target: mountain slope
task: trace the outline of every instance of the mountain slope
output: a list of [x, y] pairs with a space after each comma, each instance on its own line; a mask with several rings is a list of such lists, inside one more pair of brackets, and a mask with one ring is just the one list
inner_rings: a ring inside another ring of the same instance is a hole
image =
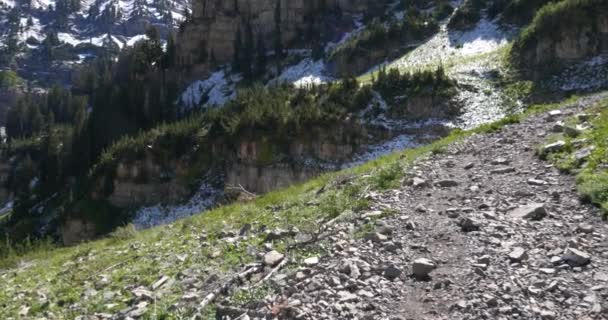
[[[502, 128], [500, 124], [476, 130], [477, 134], [458, 134], [427, 147], [406, 151], [339, 174], [333, 174], [287, 190], [269, 194], [252, 202], [225, 207], [168, 226], [137, 233], [122, 228], [109, 239], [76, 247], [29, 254], [16, 266], [3, 270], [0, 299], [7, 308], [2, 311], [6, 317], [41, 315], [72, 318], [85, 313], [99, 318], [185, 316], [197, 313], [227, 315], [235, 312], [248, 313], [253, 317], [273, 313], [283, 318], [347, 317], [365, 312], [380, 316], [401, 316], [424, 317], [423, 312], [437, 312], [457, 319], [472, 314], [517, 313], [527, 318], [542, 314], [573, 320], [587, 310], [596, 310], [595, 304], [575, 309], [559, 303], [536, 305], [525, 298], [529, 293], [555, 300], [575, 275], [580, 280], [566, 292], [577, 292], [575, 305], [595, 283], [590, 278], [601, 281], [606, 263], [594, 243], [606, 236], [604, 227], [596, 226], [593, 234], [579, 233], [589, 228], [578, 224], [597, 220], [596, 210], [576, 201], [573, 178], [558, 173], [534, 157], [535, 146], [544, 142], [544, 136], [537, 133], [550, 131], [552, 123], [567, 115], [582, 112], [599, 100], [605, 108], [607, 98], [604, 93], [557, 106], [563, 113], [547, 122], [546, 110], [521, 121]], [[432, 273], [431, 283], [408, 278], [413, 259], [430, 257], [439, 268]], [[562, 255], [570, 236], [578, 238], [576, 248], [592, 255], [592, 265], [583, 267], [564, 264], [574, 258]], [[541, 202], [549, 214], [538, 221], [517, 220], [512, 213], [513, 208]], [[527, 257], [516, 263], [508, 263], [508, 255], [519, 246], [525, 247]], [[427, 286], [436, 287], [426, 299], [421, 296]], [[325, 308], [319, 297], [324, 300], [342, 308]], [[554, 261], [555, 265], [547, 264], [552, 255], [567, 259]], [[493, 279], [504, 286], [489, 286], [486, 279]], [[557, 273], [561, 280], [555, 286], [550, 279]], [[415, 187], [400, 183], [414, 178]], [[558, 292], [541, 291], [548, 285]], [[532, 275], [542, 281], [526, 282]], [[471, 304], [458, 302], [466, 297]], [[248, 276], [234, 277], [244, 271]], [[547, 110], [555, 105], [535, 109]]]

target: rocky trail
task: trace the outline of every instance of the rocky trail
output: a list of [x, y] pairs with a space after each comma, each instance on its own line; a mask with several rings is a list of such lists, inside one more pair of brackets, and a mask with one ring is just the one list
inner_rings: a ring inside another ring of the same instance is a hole
[[283, 267], [289, 259], [289, 267], [269, 274], [269, 282], [280, 291], [266, 306], [243, 311], [228, 308], [220, 313], [227, 319], [232, 315], [241, 319], [272, 314], [280, 318], [299, 319], [608, 319], [604, 301], [608, 294], [608, 230], [597, 209], [580, 202], [572, 176], [563, 174], [546, 162], [540, 161], [535, 152], [547, 139], [553, 123], [583, 112], [585, 107], [606, 96], [595, 95], [563, 108], [560, 112], [535, 116], [491, 134], [472, 136], [418, 162], [410, 169], [402, 188], [381, 193], [369, 193], [364, 196], [372, 202], [370, 210], [355, 218], [333, 220], [311, 251], [328, 253], [311, 256], [297, 264], [287, 256], [271, 251], [265, 255], [266, 265]]

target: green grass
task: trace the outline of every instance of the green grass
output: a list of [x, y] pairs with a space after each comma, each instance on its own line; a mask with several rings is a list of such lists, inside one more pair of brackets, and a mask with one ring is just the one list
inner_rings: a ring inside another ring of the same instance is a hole
[[[600, 115], [593, 117], [591, 129], [584, 132], [581, 136], [574, 138], [566, 137], [562, 135], [553, 135], [546, 142], [547, 144], [562, 138], [566, 143], [566, 148], [562, 151], [547, 155], [547, 159], [552, 162], [561, 170], [575, 174], [578, 191], [583, 199], [598, 206], [603, 210], [604, 214], [608, 214], [608, 100], [603, 100], [587, 112], [592, 114], [596, 113]], [[587, 161], [576, 161], [575, 156], [576, 152], [588, 147], [595, 147]], [[573, 117], [564, 122], [568, 124], [576, 124], [580, 121]], [[575, 141], [580, 142], [575, 145]]]
[[[148, 286], [164, 275], [174, 277], [188, 270], [203, 281], [215, 273], [221, 278], [224, 272], [239, 270], [242, 265], [257, 260], [247, 252], [252, 249], [263, 251], [264, 234], [256, 234], [236, 244], [231, 244], [219, 239], [219, 233], [226, 228], [237, 231], [246, 224], [250, 224], [253, 230], [296, 227], [306, 233], [316, 233], [324, 222], [337, 217], [347, 219], [370, 207], [363, 195], [368, 191], [397, 187], [405, 177], [405, 169], [416, 160], [439, 150], [445, 150], [451, 144], [473, 134], [482, 134], [499, 130], [505, 125], [519, 122], [524, 117], [560, 106], [556, 105], [531, 107], [528, 112], [468, 131], [455, 130], [452, 134], [430, 145], [395, 153], [348, 170], [323, 175], [306, 183], [269, 193], [250, 202], [243, 202], [221, 207], [168, 225], [134, 233], [127, 227], [117, 236], [72, 247], [40, 250], [16, 253], [1, 261], [0, 304], [0, 318], [14, 317], [23, 305], [31, 306], [29, 317], [44, 316], [44, 312], [51, 312], [61, 318], [73, 318], [84, 313], [103, 312], [115, 312], [128, 306], [132, 298], [130, 289], [140, 286]], [[175, 313], [189, 317], [193, 311], [187, 307], [168, 313], [167, 307], [179, 300], [185, 289], [178, 283], [163, 293], [156, 303], [157, 309], [150, 308], [146, 318], [151, 319], [160, 316], [175, 317]], [[236, 299], [245, 303], [251, 298], [255, 298], [262, 292], [238, 293]], [[274, 242], [274, 248], [283, 252], [292, 240], [287, 239]], [[97, 287], [97, 293], [86, 299], [83, 295], [87, 288]], [[115, 291], [116, 297], [107, 302], [103, 298], [103, 292]], [[44, 292], [48, 299], [44, 303], [39, 300], [38, 292]], [[292, 253], [300, 258], [310, 255], [305, 251]], [[69, 309], [70, 304], [80, 303], [82, 309]], [[362, 233], [373, 229], [371, 225], [363, 227]], [[212, 305], [206, 312], [212, 317], [214, 310]], [[106, 285], [99, 285], [105, 277], [110, 280]], [[343, 183], [345, 177], [352, 177]], [[212, 255], [219, 250], [219, 256]]]

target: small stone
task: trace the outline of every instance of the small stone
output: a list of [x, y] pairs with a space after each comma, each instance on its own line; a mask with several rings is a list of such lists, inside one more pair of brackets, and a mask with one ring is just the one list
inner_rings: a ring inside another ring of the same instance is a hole
[[563, 151], [566, 145], [566, 141], [561, 140], [554, 143], [543, 146], [541, 151], [542, 155], [546, 155], [552, 153], [559, 152]]
[[401, 275], [402, 271], [394, 266], [390, 266], [384, 269], [383, 276], [389, 280], [392, 281], [397, 278]]
[[525, 249], [520, 247], [517, 247], [509, 253], [509, 259], [514, 262], [520, 262], [523, 260], [527, 259], [527, 253]]
[[494, 165], [507, 165], [511, 162], [508, 159], [504, 158], [500, 157], [502, 158], [497, 158], [491, 161], [491, 164]]
[[347, 291], [339, 291], [337, 294], [337, 296], [341, 302], [351, 302], [359, 300], [358, 296]]
[[563, 261], [561, 257], [555, 256], [553, 256], [550, 261], [551, 261], [552, 265], [556, 266], [562, 264]]
[[571, 248], [567, 248], [562, 258], [563, 260], [571, 266], [576, 267], [583, 266], [589, 263], [591, 259], [591, 256], [587, 253], [577, 249]]
[[553, 131], [551, 132], [559, 133], [564, 131], [564, 126], [565, 126], [563, 122], [561, 121], [557, 121], [553, 126], [551, 130]]
[[567, 125], [565, 126], [564, 127], [564, 134], [569, 137], [574, 138], [579, 136], [582, 132], [579, 127], [576, 127]]
[[415, 260], [412, 266], [412, 271], [414, 276], [419, 279], [428, 279], [431, 272], [436, 269], [436, 267], [435, 263], [431, 260], [426, 258], [420, 258]]
[[545, 181], [536, 179], [529, 179], [527, 182], [528, 184], [538, 186], [546, 185], [547, 183]]
[[131, 291], [132, 293], [136, 298], [150, 301], [154, 301], [156, 297], [154, 293], [142, 287], [138, 288], [137, 288]]
[[435, 185], [442, 188], [446, 188], [455, 187], [459, 185], [459, 184], [457, 181], [453, 180], [443, 180], [436, 182]]
[[417, 188], [425, 188], [430, 186], [429, 182], [423, 179], [418, 177], [414, 177], [411, 181], [411, 183], [412, 187]]
[[21, 317], [26, 317], [28, 314], [30, 309], [31, 308], [26, 305], [23, 305], [19, 310], [18, 316], [19, 315]]
[[473, 162], [469, 163], [466, 165], [464, 167], [465, 170], [469, 170], [475, 167], [475, 163], [471, 163]]
[[317, 257], [312, 257], [305, 259], [303, 262], [305, 266], [309, 266], [309, 267], [317, 265], [319, 262], [319, 258]]
[[544, 204], [538, 203], [533, 203], [528, 205], [522, 206], [513, 210], [509, 214], [509, 216], [519, 219], [523, 219], [537, 221], [542, 220], [547, 214], [546, 208], [545, 208]]
[[198, 299], [199, 299], [199, 294], [195, 292], [188, 292], [183, 295], [182, 296], [182, 300], [192, 302], [190, 301], [194, 301]]
[[489, 255], [485, 255], [477, 259], [477, 263], [480, 264], [482, 264], [489, 265], [491, 261], [491, 257]]
[[490, 171], [490, 174], [496, 175], [499, 174], [504, 174], [516, 172], [516, 169], [512, 167], [503, 167], [505, 168], [500, 168], [493, 170]]
[[543, 320], [552, 320], [556, 319], [556, 313], [552, 311], [547, 310], [543, 310], [540, 315]]
[[540, 272], [545, 274], [552, 275], [556, 273], [558, 271], [554, 268], [540, 268], [539, 270]]
[[148, 302], [144, 301], [142, 302], [141, 302], [127, 313], [128, 318], [129, 317], [136, 318], [143, 316], [146, 313], [148, 304]]
[[596, 147], [592, 146], [580, 150], [575, 152], [574, 157], [575, 161], [580, 164], [581, 164], [588, 160], [591, 155], [592, 155], [595, 148]]
[[388, 238], [387, 236], [377, 232], [372, 232], [367, 234], [366, 233], [365, 239], [374, 242], [383, 242], [388, 240]]
[[415, 209], [418, 212], [423, 213], [427, 212], [427, 208], [422, 205], [423, 204], [418, 204]]
[[485, 299], [487, 305], [490, 307], [494, 308], [498, 306], [498, 301], [496, 298], [496, 297], [489, 295], [484, 295], [484, 299]]
[[458, 221], [457, 223], [463, 232], [467, 232], [478, 231], [480, 228], [479, 224], [475, 221], [467, 217], [461, 217]]
[[577, 227], [576, 231], [580, 233], [590, 234], [594, 232], [594, 226], [593, 226], [589, 224], [579, 224]]
[[552, 119], [556, 118], [562, 115], [563, 114], [561, 110], [553, 110], [549, 112], [549, 117]]
[[158, 281], [153, 284], [152, 285], [152, 290], [156, 290], [166, 283], [170, 278], [166, 276], [163, 275]]
[[283, 260], [284, 256], [284, 255], [275, 250], [269, 252], [264, 255], [264, 263], [269, 266], [274, 266], [276, 265]]
[[376, 210], [377, 211], [372, 211], [364, 213], [362, 216], [362, 218], [378, 218], [382, 216], [383, 215], [382, 211]]

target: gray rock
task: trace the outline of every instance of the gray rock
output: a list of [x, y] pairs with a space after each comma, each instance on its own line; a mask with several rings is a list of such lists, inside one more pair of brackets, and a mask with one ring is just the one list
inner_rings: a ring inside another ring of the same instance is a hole
[[509, 216], [513, 218], [529, 220], [538, 221], [543, 219], [547, 215], [547, 211], [544, 204], [540, 203], [532, 203], [515, 209], [509, 212]]
[[564, 131], [564, 123], [561, 121], [559, 121], [555, 123], [552, 128], [552, 132], [559, 133]]
[[304, 265], [310, 267], [317, 265], [319, 262], [319, 258], [317, 257], [312, 257], [305, 259], [303, 262]]
[[526, 181], [528, 182], [527, 183], [531, 185], [540, 186], [548, 184], [545, 181], [536, 179], [530, 179]]
[[284, 255], [275, 250], [269, 252], [264, 255], [264, 264], [270, 266], [274, 266], [281, 262], [284, 258]]
[[457, 224], [461, 229], [463, 232], [467, 232], [478, 231], [480, 228], [479, 223], [467, 217], [462, 217], [458, 220]]
[[440, 180], [435, 183], [435, 185], [442, 188], [446, 188], [455, 187], [459, 185], [459, 184], [457, 181], [453, 180]]
[[156, 290], [165, 284], [170, 278], [164, 275], [158, 280], [158, 281], [153, 284], [152, 285], [152, 290]]
[[514, 262], [520, 262], [526, 259], [527, 259], [527, 251], [523, 248], [519, 247], [515, 247], [508, 255], [510, 260]]
[[374, 242], [383, 242], [388, 240], [388, 238], [386, 235], [376, 232], [372, 232], [365, 235], [365, 239]]
[[430, 186], [429, 182], [428, 181], [418, 177], [414, 177], [411, 181], [411, 186], [413, 186], [415, 188], [425, 188]]
[[505, 158], [500, 157], [493, 160], [491, 162], [492, 165], [508, 165], [510, 162], [511, 161]]
[[577, 151], [576, 153], [575, 151], [574, 157], [575, 161], [580, 164], [588, 160], [591, 155], [592, 155], [595, 148], [596, 147], [592, 146]]
[[582, 135], [582, 130], [577, 126], [571, 126], [568, 125], [564, 126], [564, 134], [569, 137], [573, 137], [571, 138], [578, 137], [581, 133]]
[[562, 260], [569, 264], [569, 265], [574, 267], [583, 266], [589, 263], [591, 259], [591, 256], [587, 253], [583, 251], [573, 248], [567, 248], [563, 256], [562, 255]]
[[385, 268], [383, 272], [383, 276], [389, 280], [393, 281], [393, 280], [397, 278], [401, 275], [402, 271], [394, 266], [390, 266], [386, 268]]
[[566, 145], [566, 142], [562, 140], [557, 141], [557, 142], [546, 145], [541, 149], [541, 154], [546, 155], [552, 153], [559, 152], [563, 151]]
[[491, 172], [489, 173], [495, 175], [500, 174], [504, 174], [516, 172], [516, 169], [512, 167], [503, 167], [505, 168], [500, 168], [489, 171]]
[[582, 223], [584, 224], [579, 224], [576, 229], [577, 232], [582, 233], [589, 234], [593, 233], [595, 229], [593, 225]]
[[429, 278], [429, 274], [434, 270], [436, 269], [436, 265], [432, 260], [425, 258], [420, 258], [415, 260], [412, 266], [412, 272], [415, 277], [419, 279], [425, 279]]

